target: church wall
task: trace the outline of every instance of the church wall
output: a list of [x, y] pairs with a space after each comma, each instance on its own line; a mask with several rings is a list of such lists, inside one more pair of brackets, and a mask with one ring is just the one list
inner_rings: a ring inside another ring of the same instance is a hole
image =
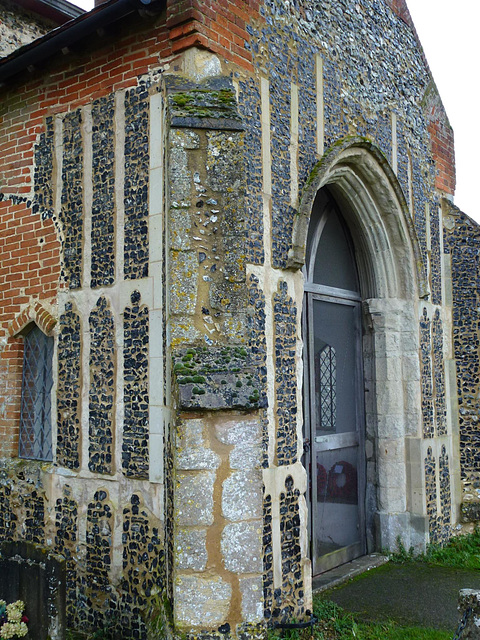
[[452, 277], [448, 294], [453, 308], [452, 323], [453, 346], [456, 364], [452, 384], [457, 396], [458, 410], [456, 427], [459, 438], [457, 456], [461, 485], [458, 498], [460, 521], [464, 526], [464, 530], [468, 531], [479, 518], [479, 481], [478, 456], [476, 444], [479, 417], [478, 408], [479, 361], [478, 350], [478, 256], [479, 228], [475, 222], [449, 202], [444, 202], [443, 210], [445, 245], [445, 259], [451, 271]]
[[[304, 617], [311, 604], [311, 569], [308, 557], [306, 471], [302, 463], [302, 273], [291, 264], [292, 234], [299, 203], [325, 153], [354, 137], [378, 148], [398, 181], [419, 246], [418, 279], [427, 284], [419, 297], [385, 305], [397, 335], [376, 333], [370, 348], [385, 351], [385, 394], [373, 408], [367, 447], [371, 510], [369, 539], [372, 551], [379, 539], [394, 544], [397, 533], [419, 548], [429, 540], [446, 540], [455, 521], [455, 395], [452, 389], [451, 318], [442, 275], [445, 269], [439, 209], [441, 195], [452, 194], [454, 183], [450, 129], [401, 2], [356, 1], [312, 3], [169, 2], [166, 15], [138, 25], [75, 61], [54, 61], [49, 75], [5, 91], [0, 142], [0, 224], [16, 232], [3, 245], [4, 301], [0, 312], [2, 351], [0, 382], [5, 403], [0, 426], [2, 458], [0, 536], [52, 546], [67, 559], [68, 622], [75, 627], [98, 628], [105, 610], [126, 638], [146, 634], [138, 613], [151, 595], [165, 594], [173, 605], [172, 617], [178, 629], [200, 637], [220, 637], [230, 631], [250, 637], [261, 635], [264, 624]], [[23, 345], [14, 321], [23, 313], [38, 322], [37, 301], [54, 319], [55, 466], [16, 460]], [[379, 451], [375, 422], [378, 406], [384, 406], [383, 427], [399, 460], [405, 451], [407, 463], [395, 476], [388, 472], [391, 458]], [[25, 254], [33, 257], [21, 284], [16, 276]], [[399, 477], [407, 488], [400, 497], [392, 479]], [[378, 505], [377, 486], [383, 487], [384, 505]]]
[[0, 4], [0, 58], [8, 55], [18, 48], [45, 34], [56, 26], [53, 22], [38, 17], [20, 7], [15, 3], [8, 0], [3, 0]]
[[[144, 637], [146, 630], [140, 611], [154, 594], [160, 603], [167, 579], [164, 546], [164, 433], [170, 420], [166, 357], [163, 202], [162, 195], [150, 195], [151, 185], [162, 183], [164, 150], [161, 97], [151, 86], [156, 74], [142, 76], [153, 62], [160, 71], [158, 50], [165, 44], [162, 29], [152, 35], [149, 46], [139, 29], [117, 46], [118, 63], [112, 61], [112, 50], [87, 55], [67, 70], [60, 65], [43, 79], [28, 84], [28, 91], [12, 88], [2, 100], [0, 225], [2, 230], [1, 377], [2, 381], [1, 498], [4, 511], [0, 525], [0, 538], [8, 540], [24, 539], [52, 548], [67, 559], [67, 625], [85, 630], [111, 626], [126, 637]], [[52, 411], [54, 464], [17, 459], [24, 331], [32, 321], [41, 327], [44, 312], [52, 319], [47, 333], [54, 336], [53, 376], [54, 382]], [[136, 53], [139, 40], [143, 43], [141, 56]]]

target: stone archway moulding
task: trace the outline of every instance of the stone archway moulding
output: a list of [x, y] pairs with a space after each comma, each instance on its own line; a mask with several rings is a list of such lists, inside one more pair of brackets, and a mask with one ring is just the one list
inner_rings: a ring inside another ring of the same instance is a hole
[[[415, 297], [423, 298], [428, 295], [428, 287], [417, 237], [405, 198], [397, 178], [380, 149], [371, 141], [358, 137], [346, 137], [330, 148], [313, 169], [301, 194], [292, 230], [292, 247], [289, 252], [287, 267], [293, 269], [303, 268], [305, 259], [307, 232], [314, 201], [319, 190], [324, 186], [335, 187], [356, 213], [355, 225], [360, 231], [358, 241], [364, 245], [360, 252], [366, 257], [373, 247], [383, 253], [382, 258], [364, 272], [368, 281], [364, 287], [368, 297]], [[411, 252], [411, 256], [406, 256], [404, 251]]]
[[406, 201], [398, 180], [381, 151], [371, 141], [353, 137], [344, 139], [332, 147], [315, 166], [301, 196], [293, 227], [288, 268], [301, 269], [305, 263], [308, 228], [316, 196], [320, 189], [327, 187], [339, 206], [352, 232], [361, 284], [367, 330], [364, 337], [366, 434], [367, 444], [374, 453], [367, 457], [367, 502], [375, 506], [367, 523], [368, 551], [383, 548], [395, 548], [399, 534], [406, 545], [423, 550], [428, 539], [428, 523], [424, 501], [417, 498], [424, 495], [425, 489], [421, 474], [413, 479], [411, 468], [422, 468], [421, 447], [413, 444], [421, 439], [421, 413], [418, 306], [419, 299], [428, 295], [428, 288], [418, 240]]

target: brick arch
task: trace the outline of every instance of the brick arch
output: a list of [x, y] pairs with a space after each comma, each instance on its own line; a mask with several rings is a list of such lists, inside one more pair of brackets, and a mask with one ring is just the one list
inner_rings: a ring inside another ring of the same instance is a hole
[[31, 323], [35, 323], [46, 335], [51, 335], [52, 332], [57, 322], [57, 320], [46, 308], [39, 300], [31, 303], [24, 309], [20, 312], [10, 324], [8, 330], [10, 337], [17, 337], [24, 334], [27, 328]]

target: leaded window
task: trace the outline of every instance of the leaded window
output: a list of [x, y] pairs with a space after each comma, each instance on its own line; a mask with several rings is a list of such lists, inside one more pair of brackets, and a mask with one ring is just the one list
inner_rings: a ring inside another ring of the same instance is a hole
[[33, 328], [24, 336], [24, 350], [22, 384], [19, 449], [19, 456], [23, 458], [51, 461], [53, 457], [52, 448], [51, 407], [53, 343], [53, 338], [46, 335], [34, 324]]

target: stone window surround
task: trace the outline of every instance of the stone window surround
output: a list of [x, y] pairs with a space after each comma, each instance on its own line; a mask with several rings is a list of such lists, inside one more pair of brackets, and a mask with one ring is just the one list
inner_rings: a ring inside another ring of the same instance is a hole
[[429, 293], [421, 269], [420, 250], [408, 208], [397, 179], [382, 153], [370, 142], [360, 138], [347, 138], [328, 152], [315, 167], [300, 200], [294, 225], [288, 266], [292, 269], [302, 268], [305, 258], [306, 240], [310, 215], [317, 192], [327, 184], [346, 220], [353, 237], [363, 297], [366, 436], [367, 478], [367, 543], [369, 552], [384, 548], [395, 548], [399, 534], [407, 548], [424, 549], [428, 539], [428, 522], [423, 500], [414, 499], [417, 494], [425, 495], [424, 484], [413, 470], [423, 468], [422, 456], [421, 403], [420, 392], [412, 393], [419, 378], [419, 359], [418, 304]]

